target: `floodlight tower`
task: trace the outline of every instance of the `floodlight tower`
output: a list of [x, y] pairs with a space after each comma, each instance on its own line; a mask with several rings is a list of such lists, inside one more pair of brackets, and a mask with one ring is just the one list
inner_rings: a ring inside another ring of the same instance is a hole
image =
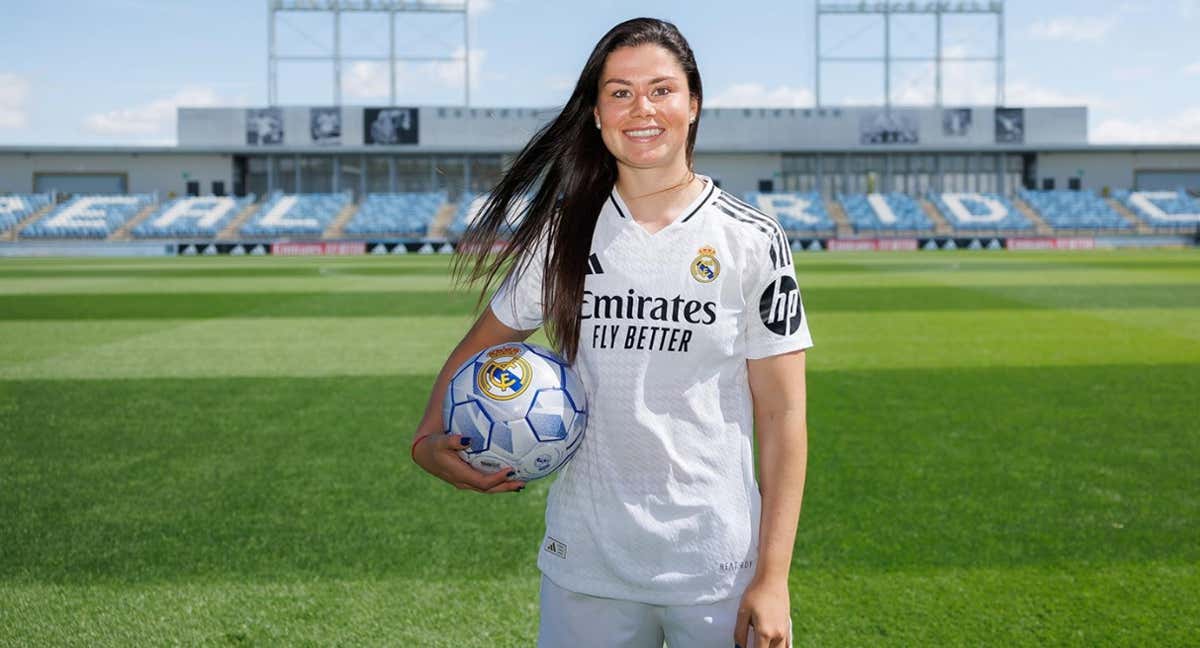
[[[935, 106], [943, 106], [942, 78], [944, 62], [990, 62], [996, 66], [995, 87], [995, 102], [997, 106], [1005, 104], [1004, 0], [968, 1], [874, 1], [870, 2], [859, 0], [828, 1], [816, 0], [814, 42], [815, 50], [815, 104], [822, 107], [821, 82], [822, 63], [829, 62], [883, 63], [884, 105], [889, 110], [891, 106], [891, 70], [893, 62], [935, 62]], [[883, 56], [828, 56], [822, 53], [821, 46], [822, 16], [877, 15], [883, 19]], [[944, 57], [942, 49], [942, 19], [945, 14], [985, 16], [995, 16], [996, 26], [995, 56]], [[891, 16], [900, 14], [932, 15], [935, 23], [935, 53], [933, 57], [912, 56], [896, 57], [891, 54]]]
[[[470, 106], [470, 57], [469, 0], [267, 0], [268, 18], [268, 105], [278, 105], [277, 62], [282, 61], [308, 61], [331, 62], [333, 67], [333, 104], [342, 106], [341, 87], [341, 72], [343, 57], [341, 38], [341, 14], [351, 12], [386, 14], [389, 27], [389, 56], [354, 56], [349, 58], [356, 61], [379, 61], [388, 63], [389, 77], [389, 98], [391, 106], [396, 104], [396, 61], [427, 62], [462, 62], [464, 75], [464, 105]], [[397, 14], [461, 14], [463, 19], [463, 56], [422, 56], [396, 55], [396, 26]], [[327, 54], [301, 56], [297, 55], [279, 55], [276, 51], [276, 23], [280, 12], [302, 12], [328, 14], [332, 19], [332, 50]]]

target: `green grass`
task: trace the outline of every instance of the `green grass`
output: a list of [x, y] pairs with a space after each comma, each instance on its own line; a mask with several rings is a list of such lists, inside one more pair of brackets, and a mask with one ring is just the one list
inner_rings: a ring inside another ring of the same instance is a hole
[[[548, 484], [534, 483], [523, 493], [492, 497], [464, 494], [423, 474], [407, 461], [407, 443], [440, 361], [470, 323], [474, 295], [448, 296], [445, 257], [374, 259], [33, 260], [0, 262], [0, 645], [306, 645], [531, 646], [535, 637], [538, 575], [534, 564]], [[810, 478], [790, 578], [797, 645], [1193, 645], [1200, 637], [1200, 253], [1158, 252], [831, 254], [796, 257], [815, 341], [809, 361]]]

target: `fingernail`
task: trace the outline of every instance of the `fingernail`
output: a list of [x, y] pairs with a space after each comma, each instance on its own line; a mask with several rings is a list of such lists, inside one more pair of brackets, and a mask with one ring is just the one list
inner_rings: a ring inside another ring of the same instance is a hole
[[510, 478], [516, 475], [515, 471], [510, 471], [505, 475]]
[[461, 445], [466, 446], [470, 445], [471, 441], [469, 437], [462, 437], [460, 440]]

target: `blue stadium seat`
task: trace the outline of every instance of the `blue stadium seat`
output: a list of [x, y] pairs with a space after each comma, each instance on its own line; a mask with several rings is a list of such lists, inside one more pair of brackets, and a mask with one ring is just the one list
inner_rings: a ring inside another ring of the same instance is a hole
[[251, 194], [242, 198], [206, 196], [181, 198], [167, 202], [160, 207], [147, 219], [133, 228], [132, 235], [138, 238], [155, 238], [178, 237], [210, 238], [215, 236], [243, 210], [255, 201], [255, 196]]
[[751, 192], [745, 195], [746, 202], [764, 213], [776, 218], [785, 231], [799, 233], [830, 230], [835, 229], [835, 224], [827, 212], [823, 199], [819, 192], [790, 192], [768, 193]]
[[330, 225], [340, 211], [352, 202], [352, 193], [340, 193], [284, 194], [276, 191], [259, 210], [251, 221], [243, 225], [240, 229], [241, 234], [248, 236], [319, 235]]
[[[478, 216], [487, 198], [487, 194], [464, 193], [460, 199], [453, 219], [447, 230], [447, 234], [451, 236], [460, 236]], [[516, 203], [515, 209], [516, 215], [510, 217], [507, 223], [507, 231], [511, 232], [519, 223], [521, 217], [520, 212], [532, 199], [527, 196]]]
[[9, 230], [28, 217], [51, 202], [52, 196], [48, 194], [11, 194], [7, 195], [0, 195], [0, 233]]
[[932, 230], [935, 226], [915, 199], [903, 193], [893, 192], [886, 194], [839, 194], [838, 199], [855, 231], [880, 230]]
[[1200, 222], [1200, 201], [1192, 198], [1184, 189], [1175, 191], [1136, 191], [1120, 190], [1113, 192], [1113, 196], [1133, 212], [1155, 227], [1194, 229]]
[[930, 192], [927, 197], [954, 228], [964, 230], [1031, 230], [1035, 227], [1032, 222], [1023, 214], [1005, 197], [995, 193], [980, 192], [966, 193], [942, 193]]
[[423, 193], [388, 193], [370, 194], [344, 228], [346, 234], [402, 234], [426, 236], [438, 211], [447, 200], [447, 194], [443, 192], [427, 192]]
[[42, 238], [85, 238], [100, 239], [108, 237], [145, 207], [153, 202], [153, 197], [148, 194], [130, 195], [78, 195], [63, 203], [35, 222], [25, 227], [21, 232], [21, 237]]
[[1027, 190], [1021, 189], [1018, 195], [1026, 202], [1052, 227], [1062, 229], [1130, 229], [1133, 225], [1116, 213], [1106, 201], [1090, 190]]

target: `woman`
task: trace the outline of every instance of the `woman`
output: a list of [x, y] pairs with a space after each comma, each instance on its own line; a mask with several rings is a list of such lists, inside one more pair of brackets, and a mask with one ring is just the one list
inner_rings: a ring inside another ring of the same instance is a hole
[[[462, 438], [443, 434], [440, 405], [453, 369], [486, 346], [524, 339], [544, 323], [555, 346], [577, 368], [589, 394], [588, 436], [550, 489], [539, 569], [543, 571], [539, 646], [654, 646], [694, 647], [738, 645], [783, 646], [790, 643], [788, 574], [804, 482], [806, 458], [804, 349], [811, 346], [786, 238], [777, 223], [692, 172], [692, 157], [702, 101], [701, 81], [691, 49], [673, 24], [643, 17], [617, 25], [595, 45], [566, 107], [520, 153], [461, 242], [460, 250], [492, 250], [511, 207], [530, 191], [534, 195], [506, 250], [492, 257], [472, 256], [470, 277], [490, 283], [508, 259], [516, 263], [487, 308], [445, 363], [413, 442], [413, 458], [423, 469], [457, 487], [491, 494], [522, 489], [506, 472], [479, 474], [457, 456]], [[754, 476], [753, 433], [757, 434], [761, 490]]]

